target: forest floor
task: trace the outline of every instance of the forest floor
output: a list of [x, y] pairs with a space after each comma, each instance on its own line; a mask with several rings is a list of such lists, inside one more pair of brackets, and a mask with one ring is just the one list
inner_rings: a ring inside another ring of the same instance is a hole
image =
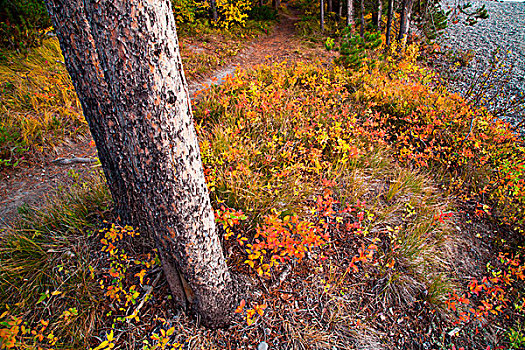
[[[252, 287], [240, 300], [230, 329], [210, 330], [174, 306], [153, 247], [136, 244], [134, 228], [118, 226], [118, 219], [112, 216], [109, 195], [100, 176], [90, 175], [99, 168], [95, 146], [84, 124], [78, 133], [12, 167], [4, 167], [0, 174], [0, 228], [16, 221], [19, 212], [28, 214], [2, 238], [0, 249], [0, 295], [6, 310], [0, 309], [0, 338], [37, 344], [48, 342], [50, 346], [104, 349], [352, 349], [456, 349], [456, 345], [468, 348], [492, 349], [525, 344], [521, 326], [525, 317], [525, 265], [519, 257], [524, 245], [491, 215], [490, 203], [511, 203], [503, 213], [512, 219], [525, 199], [523, 151], [512, 132], [479, 110], [467, 106], [462, 99], [436, 87], [433, 74], [417, 63], [417, 48], [411, 46], [400, 57], [370, 58], [362, 69], [350, 70], [334, 64], [337, 52], [325, 50], [321, 40], [311, 41], [297, 34], [299, 16], [287, 9], [269, 33], [245, 39], [215, 38], [211, 29], [204, 37], [181, 35], [180, 42], [194, 114], [206, 177], [228, 266]], [[43, 211], [20, 210], [22, 205]], [[515, 170], [506, 159], [520, 164]], [[509, 188], [518, 194], [509, 199]], [[24, 321], [24, 331], [16, 328]], [[498, 171], [509, 176], [500, 179]]]
[[[19, 207], [26, 205], [37, 208], [44, 204], [46, 196], [60, 188], [66, 187], [73, 182], [76, 176], [88, 173], [94, 166], [81, 160], [94, 159], [98, 153], [89, 133], [88, 133], [73, 139], [69, 139], [57, 146], [50, 152], [44, 152], [37, 155], [29, 162], [24, 162], [13, 168], [4, 168], [0, 174], [0, 227], [4, 226], [12, 221], [17, 215]], [[190, 95], [193, 99], [195, 92], [213, 84], [220, 84], [227, 75], [235, 74], [235, 70], [248, 68], [260, 64], [271, 63], [321, 60], [326, 66], [332, 63], [335, 53], [324, 50], [320, 44], [306, 43], [295, 35], [295, 23], [300, 19], [293, 14], [282, 14], [280, 20], [268, 35], [262, 35], [249, 41], [238, 53], [215, 70], [204, 75], [188, 79]], [[204, 49], [193, 45], [193, 50], [200, 51]]]

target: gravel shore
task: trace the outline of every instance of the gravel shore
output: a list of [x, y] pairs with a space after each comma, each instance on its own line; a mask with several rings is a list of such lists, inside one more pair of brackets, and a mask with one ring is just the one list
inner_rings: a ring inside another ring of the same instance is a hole
[[[453, 79], [450, 83], [451, 90], [464, 94], [468, 90], [469, 82], [482, 74], [489, 68], [495, 52], [499, 47], [498, 59], [505, 64], [512, 65], [512, 73], [508, 75], [509, 80], [501, 89], [499, 97], [495, 99], [494, 104], [502, 106], [513, 98], [525, 95], [525, 2], [472, 1], [472, 9], [485, 5], [489, 15], [489, 19], [481, 20], [473, 26], [466, 25], [461, 20], [457, 23], [450, 22], [443, 39], [442, 43], [454, 50], [458, 50], [463, 55], [473, 54], [472, 59], [466, 67], [458, 67], [454, 74], [457, 79]], [[523, 118], [523, 112], [517, 114], [512, 113], [506, 116], [512, 120]], [[492, 83], [483, 78], [480, 82]], [[446, 8], [447, 4], [445, 1], [442, 5]]]

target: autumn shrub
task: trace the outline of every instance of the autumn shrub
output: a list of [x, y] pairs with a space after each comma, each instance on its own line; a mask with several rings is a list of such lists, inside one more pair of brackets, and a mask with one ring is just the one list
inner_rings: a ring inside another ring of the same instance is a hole
[[23, 157], [29, 155], [33, 152], [51, 148], [66, 138], [87, 132], [87, 126], [81, 112], [81, 107], [63, 62], [63, 57], [57, 40], [53, 38], [45, 41], [41, 47], [34, 48], [28, 56], [13, 52], [7, 53], [5, 58], [0, 62], [0, 87], [2, 94], [0, 101], [0, 165], [14, 165]]
[[180, 326], [179, 322], [163, 317], [165, 309], [161, 308], [162, 312], [157, 313], [161, 300], [164, 306], [169, 299], [166, 284], [160, 283], [162, 274], [159, 258], [155, 250], [140, 239], [139, 232], [129, 226], [114, 224], [119, 220], [111, 213], [112, 201], [102, 175], [97, 173], [84, 179], [77, 178], [71, 186], [59, 192], [38, 210], [27, 207], [21, 208], [19, 221], [12, 226], [3, 229], [0, 249], [0, 348], [5, 349], [87, 349], [108, 350], [117, 346], [136, 349], [180, 349], [188, 340], [181, 331], [175, 334], [175, 326]]
[[185, 23], [191, 23], [195, 22], [196, 18], [203, 17], [207, 15], [207, 2], [197, 2], [193, 0], [171, 0], [174, 17], [178, 25]]
[[[371, 65], [364, 56], [361, 70], [307, 63], [262, 65], [226, 78], [224, 84], [198, 92], [194, 112], [204, 170], [229, 267], [235, 273], [251, 276], [261, 291], [246, 295], [235, 311], [237, 316], [229, 334], [205, 332], [185, 319], [167, 312], [167, 285], [159, 283], [162, 272], [154, 249], [134, 249], [126, 239], [141, 237], [133, 228], [118, 225], [108, 211], [111, 206], [108, 193], [100, 180], [75, 186], [72, 194], [41, 213], [22, 209], [22, 222], [0, 244], [0, 339], [6, 347], [94, 347], [99, 350], [120, 346], [147, 349], [178, 349], [199, 343], [202, 348], [225, 348], [224, 341], [232, 334], [248, 334], [248, 340], [234, 340], [241, 345], [271, 333], [290, 345], [299, 337], [351, 348], [355, 330], [377, 327], [388, 342], [390, 327], [410, 328], [432, 319], [431, 333], [448, 334], [446, 329], [481, 324], [512, 313], [511, 307], [523, 309], [523, 259], [518, 253], [497, 254], [498, 262], [487, 265], [486, 277], [468, 281], [458, 280], [450, 250], [462, 200], [474, 201], [478, 209], [473, 215], [494, 218], [520, 229], [522, 217], [524, 163], [522, 143], [506, 124], [494, 118], [486, 110], [472, 107], [465, 100], [439, 87], [433, 74], [416, 64], [417, 48], [409, 45], [402, 53]], [[512, 339], [517, 342], [516, 323]], [[83, 337], [73, 338], [80, 331]]]
[[493, 116], [483, 108], [475, 107], [457, 95], [449, 93], [446, 89], [437, 85], [434, 73], [416, 65], [417, 47], [413, 45], [407, 48], [407, 55], [400, 61], [391, 59], [381, 67], [369, 71], [364, 69], [353, 75], [351, 85], [357, 90], [354, 95], [355, 101], [362, 107], [361, 112], [367, 119], [367, 124], [384, 134], [383, 140], [391, 145], [398, 159], [430, 171], [437, 175], [451, 193], [462, 193], [464, 199], [471, 198], [493, 208], [493, 217], [521, 232], [525, 221], [522, 208], [524, 204], [522, 161], [525, 149], [520, 138], [507, 123]]
[[[211, 27], [217, 26], [221, 28], [230, 29], [236, 26], [244, 27], [251, 11], [253, 6], [251, 1], [245, 0], [236, 1], [228, 0], [216, 0], [217, 22], [213, 22], [211, 11], [211, 0], [204, 1], [186, 0], [171, 0], [173, 11], [177, 24], [182, 25], [194, 24], [200, 20], [205, 20], [206, 26]], [[266, 10], [262, 10], [263, 12], [259, 11], [255, 13], [271, 14], [271, 12]], [[276, 19], [274, 18], [255, 18], [258, 20]]]
[[[222, 226], [229, 246], [242, 248], [246, 258], [235, 257], [235, 262], [244, 263], [261, 277], [271, 281], [291, 264], [298, 264], [313, 256], [328, 256], [332, 246], [344, 250], [349, 257], [340, 266], [339, 277], [350, 283], [353, 275], [365, 270], [369, 280], [381, 281], [377, 293], [387, 304], [399, 299], [416, 300], [423, 293], [437, 305], [441, 305], [452, 285], [446, 274], [446, 266], [444, 254], [448, 229], [445, 223], [436, 219], [448, 207], [432, 193], [436, 191], [424, 177], [401, 169], [394, 164], [388, 146], [381, 140], [383, 132], [364, 127], [351, 103], [353, 94], [348, 90], [348, 72], [342, 68], [325, 69], [315, 64], [300, 63], [290, 67], [284, 63], [240, 72], [220, 86], [205, 92], [196, 109], [197, 127], [207, 182], [219, 217], [232, 212], [240, 221], [234, 227], [229, 224]], [[250, 320], [258, 314], [252, 310], [244, 315]], [[375, 187], [378, 193], [370, 194], [370, 186]]]

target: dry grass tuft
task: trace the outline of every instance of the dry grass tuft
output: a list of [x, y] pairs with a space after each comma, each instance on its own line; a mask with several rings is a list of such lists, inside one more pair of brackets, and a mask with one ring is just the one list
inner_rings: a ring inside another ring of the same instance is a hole
[[31, 49], [27, 55], [10, 52], [5, 52], [0, 63], [0, 89], [2, 93], [0, 97], [0, 162], [4, 165], [12, 165], [20, 161], [21, 157], [26, 157], [32, 153], [51, 149], [66, 138], [85, 133], [87, 126], [81, 112], [81, 107], [64, 64], [64, 60], [58, 42], [57, 38], [48, 38], [41, 47]]

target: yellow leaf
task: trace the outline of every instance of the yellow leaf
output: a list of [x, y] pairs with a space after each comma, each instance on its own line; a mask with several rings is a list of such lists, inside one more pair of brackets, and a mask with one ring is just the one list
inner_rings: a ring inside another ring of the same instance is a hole
[[140, 281], [140, 284], [143, 284], [143, 280], [146, 273], [146, 269], [145, 271], [144, 269], [139, 272], [140, 273], [135, 274], [136, 277], [139, 277]]

